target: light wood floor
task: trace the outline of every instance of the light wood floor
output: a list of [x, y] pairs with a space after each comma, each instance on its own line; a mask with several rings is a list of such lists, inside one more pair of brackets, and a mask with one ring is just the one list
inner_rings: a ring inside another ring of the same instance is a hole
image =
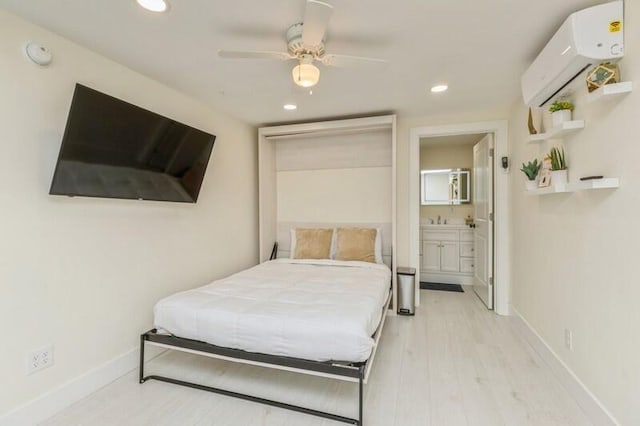
[[[465, 293], [422, 291], [423, 304], [415, 317], [388, 317], [369, 382], [365, 389], [365, 426], [379, 426], [536, 425], [580, 426], [592, 424], [554, 377], [544, 362], [517, 333], [512, 319], [497, 316], [487, 310], [468, 287]], [[137, 372], [132, 372], [43, 423], [48, 426], [93, 425], [132, 425], [311, 426], [336, 426], [340, 423], [155, 381], [137, 384]], [[357, 414], [357, 385], [331, 380], [226, 362], [170, 351], [148, 363], [147, 374], [156, 373], [335, 412], [352, 417]]]

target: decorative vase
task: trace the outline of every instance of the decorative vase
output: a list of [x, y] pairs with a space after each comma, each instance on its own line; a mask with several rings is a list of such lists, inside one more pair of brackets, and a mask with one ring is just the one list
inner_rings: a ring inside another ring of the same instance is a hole
[[527, 178], [526, 183], [526, 190], [529, 191], [530, 191], [534, 190], [538, 188], [538, 184], [537, 180], [528, 180]]
[[551, 183], [555, 189], [564, 189], [568, 182], [568, 169], [562, 170], [551, 170]]
[[558, 128], [561, 127], [564, 122], [566, 122], [571, 121], [572, 117], [572, 111], [568, 109], [564, 110], [561, 110], [551, 113], [552, 124], [554, 128]]
[[529, 107], [528, 123], [528, 127], [530, 135], [540, 134], [544, 132], [543, 121], [543, 110], [539, 108], [533, 108]]

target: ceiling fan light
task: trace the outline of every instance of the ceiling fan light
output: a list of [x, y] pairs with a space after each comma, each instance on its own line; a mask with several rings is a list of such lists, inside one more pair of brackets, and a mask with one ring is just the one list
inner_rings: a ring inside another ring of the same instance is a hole
[[293, 68], [292, 73], [293, 79], [296, 84], [300, 86], [308, 88], [313, 86], [317, 84], [319, 80], [320, 75], [320, 71], [315, 65], [302, 63]]

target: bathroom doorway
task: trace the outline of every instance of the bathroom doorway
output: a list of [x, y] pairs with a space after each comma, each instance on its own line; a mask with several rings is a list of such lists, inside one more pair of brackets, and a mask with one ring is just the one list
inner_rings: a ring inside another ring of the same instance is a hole
[[474, 290], [489, 309], [493, 309], [499, 314], [508, 315], [508, 210], [507, 174], [509, 170], [502, 167], [502, 157], [507, 157], [506, 121], [444, 126], [411, 128], [410, 144], [409, 221], [411, 266], [416, 268], [421, 279], [438, 282], [473, 285]]
[[462, 285], [471, 286], [489, 309], [493, 309], [493, 292], [490, 287], [493, 274], [492, 253], [493, 242], [492, 225], [489, 214], [493, 210], [492, 187], [492, 173], [488, 156], [493, 143], [492, 134], [472, 134], [425, 137], [420, 139], [420, 234], [419, 258], [420, 272], [418, 280], [421, 288], [438, 288], [462, 291]]

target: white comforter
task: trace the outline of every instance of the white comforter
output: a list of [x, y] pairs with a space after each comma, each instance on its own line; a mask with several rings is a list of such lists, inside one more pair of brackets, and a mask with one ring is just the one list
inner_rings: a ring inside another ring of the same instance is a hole
[[154, 309], [155, 327], [180, 337], [204, 341], [215, 345], [255, 352], [321, 361], [335, 360], [356, 362], [368, 359], [374, 343], [372, 336], [379, 323], [390, 286], [390, 271], [387, 266], [370, 263], [325, 260], [317, 261], [279, 259], [264, 263], [199, 288], [175, 294], [158, 302]]

